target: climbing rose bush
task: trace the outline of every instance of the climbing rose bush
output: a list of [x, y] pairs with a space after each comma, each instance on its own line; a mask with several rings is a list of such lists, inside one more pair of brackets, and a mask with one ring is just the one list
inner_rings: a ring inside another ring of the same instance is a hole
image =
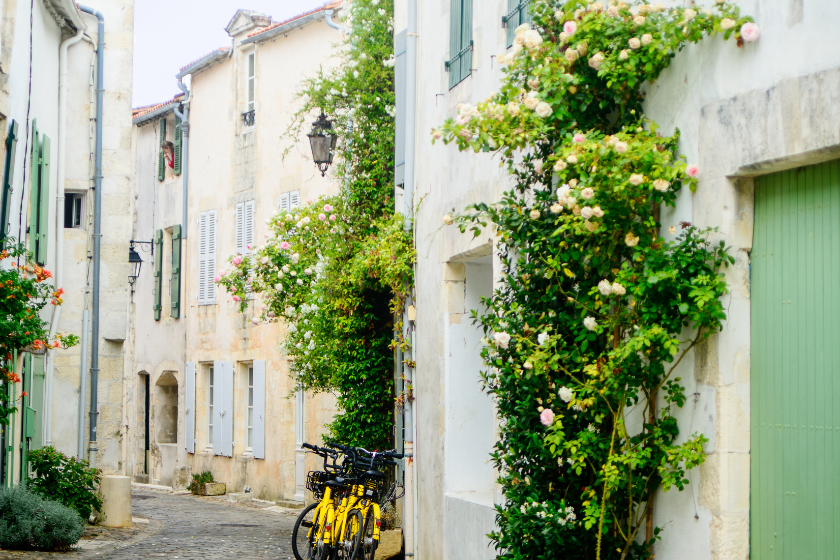
[[661, 530], [652, 523], [655, 491], [686, 487], [688, 470], [705, 461], [703, 434], [682, 434], [673, 412], [687, 401], [677, 369], [691, 349], [721, 328], [725, 315], [720, 299], [728, 290], [720, 269], [734, 261], [714, 230], [701, 229], [687, 222], [669, 225], [665, 236], [658, 216], [661, 206], [673, 206], [681, 188], [696, 189], [703, 170], [678, 155], [679, 133], [662, 137], [654, 123], [642, 117], [643, 85], [657, 78], [684, 45], [718, 33], [741, 44], [759, 39], [759, 28], [729, 2], [715, 2], [714, 11], [635, 2], [533, 1], [533, 24], [518, 27], [513, 47], [499, 57], [505, 75], [498, 92], [480, 103], [459, 105], [457, 115], [432, 132], [432, 140], [456, 144], [460, 149], [494, 153], [511, 174], [515, 187], [494, 204], [480, 203], [442, 219], [478, 236], [487, 229], [496, 233], [502, 270], [498, 288], [484, 302], [488, 310], [474, 316], [484, 332], [482, 385], [495, 399], [500, 420], [499, 440], [492, 456], [506, 500], [497, 507], [498, 530], [491, 535], [501, 559], [594, 558], [649, 558]]

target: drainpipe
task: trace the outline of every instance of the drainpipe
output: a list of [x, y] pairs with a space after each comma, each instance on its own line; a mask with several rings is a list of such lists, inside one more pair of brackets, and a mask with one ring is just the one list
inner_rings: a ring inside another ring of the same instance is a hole
[[[417, 0], [407, 0], [406, 61], [406, 123], [404, 183], [403, 188], [405, 227], [413, 236], [413, 199], [415, 176], [415, 137], [417, 58]], [[406, 456], [405, 465], [405, 510], [403, 525], [405, 552], [406, 557], [415, 557], [415, 529], [417, 525], [417, 511], [415, 505], [416, 488], [414, 470], [414, 456], [415, 424], [413, 420], [413, 402], [406, 402], [404, 409], [404, 428], [405, 432], [404, 451]], [[414, 303], [409, 296], [404, 314], [404, 325], [407, 329], [410, 347], [410, 360], [414, 361], [414, 322], [409, 320], [408, 307]], [[413, 391], [413, 375], [412, 368], [404, 368], [406, 386], [411, 382]]]
[[94, 231], [92, 312], [93, 312], [92, 326], [91, 387], [89, 443], [88, 453], [90, 466], [96, 467], [97, 439], [98, 389], [99, 357], [99, 314], [101, 254], [102, 155], [103, 105], [104, 83], [104, 60], [105, 36], [104, 15], [90, 7], [79, 5], [81, 11], [95, 16], [98, 21], [97, 51], [96, 118], [95, 170], [94, 181], [95, 198], [94, 211]]
[[[174, 107], [174, 114], [181, 120], [180, 127], [182, 134], [181, 168], [182, 180], [182, 230], [181, 234], [182, 240], [186, 240], [188, 229], [188, 167], [189, 145], [189, 114], [190, 92], [181, 79], [176, 83], [184, 94], [183, 113]], [[182, 251], [182, 260], [184, 259], [184, 255]], [[181, 300], [186, 301], [185, 297]]]
[[334, 13], [334, 9], [329, 9], [325, 11], [325, 21], [329, 26], [342, 32], [349, 35], [350, 34], [349, 30], [345, 29], [344, 27], [337, 24], [332, 20], [332, 16]]
[[90, 314], [89, 310], [85, 309], [83, 313], [81, 344], [80, 377], [80, 386], [79, 409], [77, 444], [77, 460], [84, 460], [84, 445], [85, 437], [84, 433], [85, 423], [85, 412], [87, 385], [87, 377], [89, 338]]
[[[61, 44], [59, 52], [59, 104], [58, 127], [58, 158], [56, 208], [56, 260], [54, 270], [54, 284], [56, 289], [60, 288], [63, 277], [64, 239], [64, 202], [66, 150], [67, 76], [67, 55], [69, 47], [79, 42], [82, 38], [84, 30], [80, 28], [74, 36], [66, 40]], [[52, 446], [52, 428], [54, 364], [55, 358], [54, 351], [49, 351], [47, 355], [48, 362], [47, 367], [44, 414], [43, 436], [47, 446]], [[61, 313], [61, 306], [55, 306], [53, 312], [51, 323], [49, 340], [53, 340], [56, 334]]]

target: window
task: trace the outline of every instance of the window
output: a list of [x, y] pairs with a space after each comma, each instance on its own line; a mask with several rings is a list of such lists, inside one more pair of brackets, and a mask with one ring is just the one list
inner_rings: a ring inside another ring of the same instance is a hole
[[254, 221], [255, 201], [253, 200], [236, 204], [235, 213], [235, 219], [236, 253], [243, 255], [247, 255], [251, 253], [254, 241]]
[[252, 127], [255, 123], [255, 52], [251, 52], [246, 55], [246, 102], [245, 111], [243, 117], [246, 127]]
[[84, 202], [84, 195], [76, 193], [66, 193], [65, 198], [65, 213], [64, 228], [83, 228]]
[[215, 305], [216, 290], [215, 285], [215, 273], [216, 209], [199, 213], [199, 254], [198, 305]]
[[213, 438], [214, 418], [214, 366], [210, 365], [208, 373], [208, 392], [207, 390], [208, 399], [207, 403], [208, 417], [207, 421], [208, 425], [208, 439], [207, 437], [208, 447], [212, 447]]
[[281, 212], [289, 212], [300, 206], [300, 190], [296, 190], [280, 194], [280, 200], [279, 207]]
[[450, 75], [449, 82], [450, 89], [465, 79], [471, 73], [472, 57], [472, 0], [451, 0], [450, 19], [450, 49], [449, 53], [450, 59], [445, 65]]
[[254, 397], [254, 370], [253, 366], [248, 366], [248, 394], [247, 417], [246, 431], [247, 437], [247, 449], [251, 450], [253, 443]]
[[510, 48], [513, 44], [516, 35], [515, 30], [522, 24], [532, 22], [532, 16], [529, 5], [531, 0], [508, 0], [508, 12], [503, 18], [503, 25], [506, 30], [506, 47]]

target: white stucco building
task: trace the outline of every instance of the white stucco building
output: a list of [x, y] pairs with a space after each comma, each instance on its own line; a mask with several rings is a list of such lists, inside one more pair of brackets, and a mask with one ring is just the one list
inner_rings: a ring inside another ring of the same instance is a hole
[[[81, 6], [67, 0], [33, 1], [0, 3], [0, 123], [5, 133], [2, 225], [4, 234], [26, 243], [41, 265], [52, 271], [57, 287], [65, 288], [64, 303], [60, 310], [49, 305], [43, 316], [54, 332], [81, 335], [86, 343], [71, 349], [17, 357], [16, 365], [25, 383], [12, 387], [13, 396], [29, 393], [4, 431], [3, 480], [7, 485], [25, 475], [26, 451], [50, 444], [68, 455], [88, 458], [88, 448], [95, 447], [95, 461], [107, 474], [122, 470], [122, 374], [127, 323], [128, 283], [129, 197], [134, 185], [130, 161], [130, 101], [132, 85], [133, 0], [96, 0]], [[107, 46], [103, 52], [104, 98], [102, 102], [101, 187], [102, 198], [100, 300], [98, 351], [97, 445], [89, 446], [91, 341], [89, 328], [92, 324], [93, 246], [97, 108], [96, 86], [98, 26], [97, 11], [104, 22]]]
[[[135, 110], [133, 135], [136, 184], [134, 240], [160, 239], [154, 256], [141, 252], [145, 263], [133, 293], [131, 334], [134, 349], [125, 398], [128, 415], [128, 472], [138, 480], [178, 486], [188, 482], [188, 474], [208, 470], [232, 492], [250, 487], [256, 498], [303, 503], [305, 474], [316, 465], [305, 458], [300, 443], [317, 441], [336, 410], [333, 396], [292, 394], [294, 386], [286, 356], [279, 349], [285, 327], [280, 324], [252, 324], [251, 319], [259, 314], [260, 296], [255, 297], [244, 314], [226, 291], [215, 286], [214, 277], [228, 266], [228, 257], [248, 254], [268, 233], [265, 221], [277, 211], [299, 205], [302, 200], [338, 193], [338, 183], [328, 176], [324, 178], [312, 162], [307, 137], [309, 120], [286, 158], [281, 153], [293, 141], [281, 139], [300, 105], [295, 90], [301, 80], [337, 63], [332, 55], [343, 34], [326, 23], [327, 10], [339, 10], [338, 2], [278, 23], [265, 14], [238, 10], [226, 28], [232, 43], [184, 67], [176, 78], [188, 85], [189, 94], [159, 105]], [[161, 174], [161, 142], [173, 141], [177, 151], [175, 166]], [[176, 127], [176, 113], [188, 119], [189, 131]], [[183, 205], [185, 176], [187, 183], [186, 212]]]
[[[723, 331], [691, 354], [679, 368], [688, 395], [698, 396], [678, 412], [683, 434], [697, 430], [708, 437], [706, 464], [692, 472], [688, 489], [658, 494], [654, 524], [666, 527], [654, 550], [658, 559], [814, 558], [834, 554], [830, 539], [840, 518], [825, 495], [836, 495], [840, 488], [834, 456], [840, 445], [837, 417], [826, 391], [834, 391], [831, 361], [835, 355], [837, 296], [833, 280], [840, 191], [840, 41], [833, 24], [840, 19], [840, 4], [815, 0], [743, 0], [736, 3], [760, 25], [762, 38], [741, 48], [716, 36], [682, 50], [656, 83], [647, 85], [646, 113], [668, 134], [681, 129], [680, 151], [701, 169], [697, 194], [682, 190], [676, 210], [662, 212], [665, 227], [684, 219], [702, 227], [715, 225], [737, 261], [725, 271], [731, 290], [724, 303], [728, 317]], [[488, 457], [496, 437], [493, 402], [479, 390], [479, 335], [468, 316], [499, 275], [493, 237], [458, 233], [456, 228], [441, 228], [441, 215], [479, 201], [494, 202], [512, 183], [490, 154], [459, 153], [455, 146], [431, 145], [429, 131], [455, 115], [457, 103], [479, 103], [497, 90], [503, 73], [493, 58], [507, 49], [502, 19], [520, 2], [503, 0], [480, 4], [464, 0], [430, 3], [397, 1], [396, 32], [398, 111], [408, 109], [399, 142], [413, 141], [416, 148], [396, 156], [407, 165], [405, 192], [417, 210], [415, 226], [417, 249], [414, 395], [415, 559], [472, 559], [495, 558], [486, 536], [494, 527], [493, 503], [502, 503]], [[469, 29], [471, 64], [455, 79], [444, 63], [455, 58], [450, 33], [453, 9], [469, 18], [458, 30]], [[398, 93], [410, 64], [416, 64], [415, 89]], [[416, 40], [416, 60], [407, 60], [406, 41]], [[416, 29], [411, 29], [412, 11], [416, 10]], [[410, 113], [412, 92], [417, 111]]]

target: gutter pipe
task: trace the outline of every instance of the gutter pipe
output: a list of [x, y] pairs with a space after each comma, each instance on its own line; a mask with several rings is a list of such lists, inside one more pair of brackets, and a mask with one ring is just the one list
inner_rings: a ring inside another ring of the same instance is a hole
[[[59, 51], [59, 104], [58, 127], [58, 158], [56, 208], [56, 258], [54, 270], [54, 284], [57, 289], [62, 287], [64, 251], [64, 211], [66, 154], [67, 86], [67, 55], [69, 47], [77, 43], [82, 39], [84, 28], [80, 27], [75, 35], [61, 43]], [[52, 446], [53, 391], [55, 352], [50, 350], [47, 356], [48, 360], [45, 397], [43, 436], [47, 446]], [[54, 306], [51, 322], [49, 340], [53, 340], [56, 334], [61, 313], [61, 306]]]
[[90, 420], [88, 458], [91, 467], [96, 467], [97, 439], [98, 392], [99, 355], [99, 320], [101, 251], [102, 161], [103, 107], [104, 81], [104, 67], [105, 27], [103, 13], [79, 4], [80, 11], [96, 16], [98, 22], [97, 51], [96, 116], [95, 160], [94, 190], [95, 190], [93, 247], [93, 268], [92, 319], [91, 385]]
[[348, 35], [350, 34], [349, 30], [345, 29], [344, 27], [337, 24], [332, 20], [332, 16], [336, 11], [332, 9], [325, 10], [325, 20], [328, 25], [332, 28], [336, 29]]

